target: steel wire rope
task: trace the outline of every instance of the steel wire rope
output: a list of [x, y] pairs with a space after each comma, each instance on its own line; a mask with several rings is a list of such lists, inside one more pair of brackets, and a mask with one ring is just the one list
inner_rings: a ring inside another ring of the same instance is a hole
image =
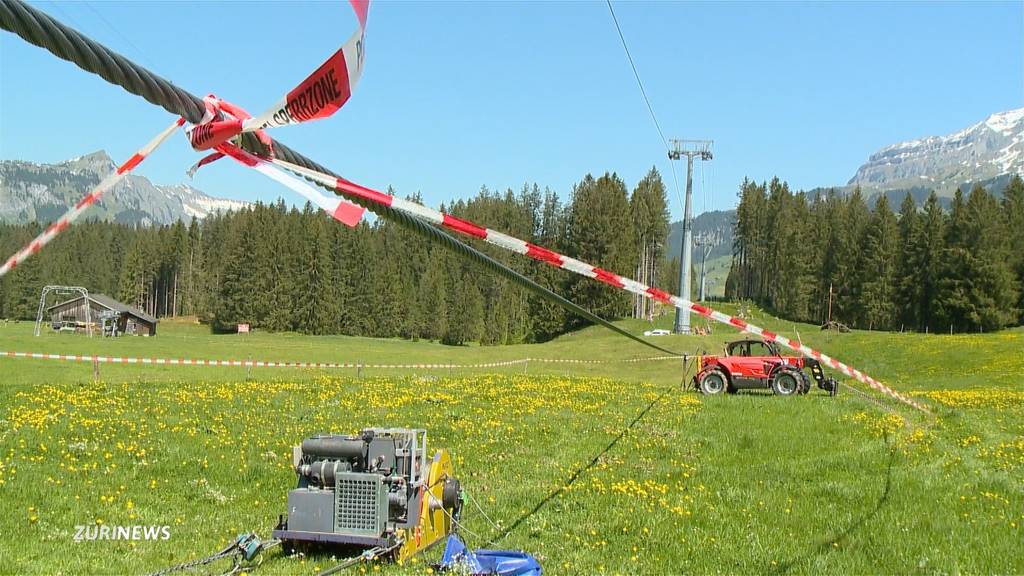
[[[0, 27], [106, 80], [194, 124], [201, 122], [206, 107], [201, 99], [89, 38], [20, 0], [0, 0]], [[565, 309], [641, 344], [668, 354], [681, 355], [637, 336], [548, 289], [522, 274], [437, 228], [410, 214], [356, 197], [348, 198], [381, 217], [394, 222], [475, 262], [520, 286]], [[337, 177], [334, 172], [275, 140], [274, 151], [276, 156], [291, 163]], [[266, 151], [253, 135], [249, 134], [242, 137], [242, 147], [260, 154]], [[320, 186], [335, 193], [334, 189]]]
[[[605, 0], [621, 43], [647, 108], [660, 138], [667, 152], [671, 154], [671, 149], [658, 120], [652, 105], [648, 97], [644, 86], [630, 52], [611, 2], [611, 0]], [[669, 164], [673, 179], [676, 196], [685, 219], [685, 208], [680, 194], [678, 178], [674, 165], [670, 159]]]
[[[55, 55], [99, 76], [116, 85], [196, 124], [202, 119], [205, 108], [201, 99], [78, 32], [19, 0], [0, 0], [0, 27], [17, 35], [32, 44], [46, 49]], [[380, 216], [397, 223], [463, 256], [550, 301], [593, 322], [644, 345], [671, 355], [685, 356], [645, 340], [619, 327], [544, 287], [520, 273], [435, 227], [407, 213], [356, 197], [350, 197], [354, 201]], [[275, 154], [287, 161], [321, 172], [337, 176], [334, 172], [275, 140]], [[243, 147], [262, 152], [262, 145], [251, 134], [243, 137]], [[628, 48], [618, 26], [610, 0], [606, 0], [628, 56]], [[638, 74], [637, 81], [649, 105]], [[653, 108], [649, 108], [656, 123]], [[664, 137], [658, 124], [659, 135]]]

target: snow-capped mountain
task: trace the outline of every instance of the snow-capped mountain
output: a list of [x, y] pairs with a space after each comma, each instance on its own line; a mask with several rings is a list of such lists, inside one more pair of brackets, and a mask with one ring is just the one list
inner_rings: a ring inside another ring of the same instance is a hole
[[949, 195], [959, 187], [968, 187], [978, 184], [986, 185], [1007, 180], [1011, 175], [1024, 173], [1024, 107], [991, 115], [985, 120], [958, 132], [944, 136], [933, 136], [895, 144], [884, 148], [870, 156], [868, 162], [859, 168], [849, 184], [879, 191], [920, 188], [933, 189], [940, 195]]
[[[39, 164], [21, 161], [0, 161], [0, 221], [14, 223], [36, 221], [45, 222], [53, 220], [64, 212], [108, 174], [116, 169], [114, 162], [103, 150], [57, 164]], [[172, 223], [180, 219], [187, 222], [195, 218], [202, 218], [215, 212], [239, 209], [249, 204], [239, 201], [212, 197], [197, 189], [183, 184], [168, 186], [152, 184], [146, 177], [129, 175], [104, 195], [89, 216], [131, 224]]]

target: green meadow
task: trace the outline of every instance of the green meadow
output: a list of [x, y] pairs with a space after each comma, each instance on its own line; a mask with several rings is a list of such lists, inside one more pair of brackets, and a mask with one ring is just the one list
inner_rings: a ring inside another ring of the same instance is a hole
[[[430, 448], [448, 450], [471, 501], [464, 511], [462, 534], [470, 546], [523, 549], [540, 559], [546, 574], [807, 573], [1023, 573], [1024, 498], [1024, 329], [960, 336], [862, 332], [836, 334], [781, 321], [755, 310], [750, 321], [795, 336], [929, 405], [931, 416], [880, 396], [851, 381], [834, 399], [817, 390], [796, 399], [753, 393], [706, 398], [687, 388], [694, 366], [677, 360], [624, 361], [661, 354], [599, 328], [588, 328], [544, 344], [455, 348], [429, 342], [283, 334], [215, 335], [193, 322], [161, 322], [158, 337], [106, 339], [51, 333], [35, 338], [30, 322], [0, 325], [0, 350], [121, 356], [377, 363], [475, 363], [532, 358], [530, 362], [499, 369], [312, 370], [103, 364], [96, 381], [91, 363], [0, 358], [0, 573], [120, 574], [149, 572], [218, 550], [242, 531], [270, 532], [296, 479], [290, 467], [292, 445], [317, 432], [350, 433], [371, 425], [428, 428]], [[154, 541], [74, 541], [76, 526], [168, 525], [171, 537]], [[279, 548], [267, 552], [255, 574], [311, 574], [337, 563], [328, 553], [288, 557]], [[718, 351], [736, 332], [717, 325], [710, 337], [670, 336], [650, 338], [666, 348], [687, 353]], [[387, 574], [424, 574], [441, 555], [439, 547], [403, 566], [379, 562], [349, 570]], [[627, 320], [619, 324], [635, 333], [672, 324], [667, 315], [654, 324]], [[601, 360], [594, 364], [542, 363], [541, 359]], [[206, 568], [216, 575], [231, 567], [223, 561]]]

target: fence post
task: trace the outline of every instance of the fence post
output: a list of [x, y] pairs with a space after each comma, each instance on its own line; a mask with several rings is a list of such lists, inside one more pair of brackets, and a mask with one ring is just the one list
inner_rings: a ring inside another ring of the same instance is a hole
[[361, 361], [357, 361], [356, 367], [357, 369], [357, 378], [361, 378], [362, 376], [362, 365]]
[[246, 379], [247, 381], [251, 379], [252, 363], [252, 358], [251, 353], [248, 357]]
[[99, 363], [98, 359], [94, 357], [93, 360], [93, 379], [94, 383], [98, 383], [100, 380], [100, 370]]

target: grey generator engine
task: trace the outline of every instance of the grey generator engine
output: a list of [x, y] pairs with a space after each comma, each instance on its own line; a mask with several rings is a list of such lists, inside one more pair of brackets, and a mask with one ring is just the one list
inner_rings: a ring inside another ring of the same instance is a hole
[[308, 438], [293, 449], [293, 464], [298, 480], [297, 487], [289, 492], [287, 514], [281, 517], [272, 535], [291, 549], [302, 543], [315, 543], [371, 547], [395, 551], [399, 561], [409, 558], [448, 536], [457, 525], [462, 502], [461, 486], [454, 476], [450, 457], [446, 451], [438, 451], [428, 461], [425, 429], [386, 429], [370, 428], [357, 435], [319, 435]]

